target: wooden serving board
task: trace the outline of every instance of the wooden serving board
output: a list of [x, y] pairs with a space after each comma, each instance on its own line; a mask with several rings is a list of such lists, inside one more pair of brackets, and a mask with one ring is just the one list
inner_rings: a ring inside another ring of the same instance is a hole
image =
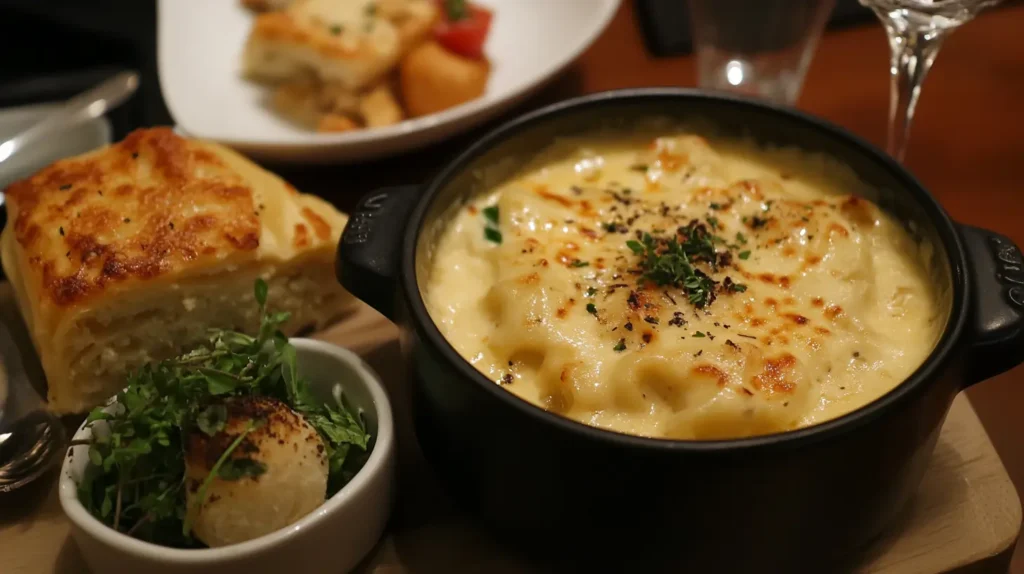
[[[861, 573], [1006, 572], [1021, 524], [1021, 506], [1016, 491], [966, 396], [961, 394], [953, 404], [924, 482], [898, 524], [855, 560]], [[370, 308], [361, 306], [346, 319], [316, 337], [353, 349], [362, 355], [379, 372], [391, 394], [398, 428], [399, 498], [388, 532], [358, 571], [367, 574], [387, 574], [433, 572], [475, 572], [500, 573], [537, 572], [537, 565], [529, 566], [506, 553], [449, 503], [420, 455], [411, 427], [410, 404], [404, 388], [403, 366], [395, 327]], [[55, 474], [5, 498], [0, 497], [0, 571], [4, 574], [87, 573], [60, 507]], [[24, 329], [9, 302], [6, 285], [0, 285], [0, 317], [24, 343]], [[26, 343], [26, 363], [37, 363]]]

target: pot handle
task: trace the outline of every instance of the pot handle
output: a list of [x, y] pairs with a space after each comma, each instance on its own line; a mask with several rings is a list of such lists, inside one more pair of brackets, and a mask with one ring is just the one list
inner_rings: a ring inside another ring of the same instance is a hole
[[416, 186], [398, 186], [376, 190], [363, 197], [353, 211], [340, 239], [337, 257], [336, 274], [339, 281], [348, 291], [387, 317], [393, 319], [401, 257], [400, 249], [409, 218], [421, 190]]
[[968, 262], [972, 272], [969, 279], [973, 282], [973, 339], [968, 351], [967, 384], [971, 385], [1011, 369], [1024, 361], [1024, 259], [1019, 248], [1008, 238], [1000, 234], [976, 227], [960, 224], [959, 228], [966, 247]]

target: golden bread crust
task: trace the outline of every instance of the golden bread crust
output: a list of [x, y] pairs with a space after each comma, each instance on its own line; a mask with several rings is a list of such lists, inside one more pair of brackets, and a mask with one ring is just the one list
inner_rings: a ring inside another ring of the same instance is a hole
[[195, 264], [197, 260], [230, 258], [259, 248], [261, 224], [251, 186], [202, 143], [187, 141], [165, 128], [134, 131], [122, 142], [81, 157], [59, 161], [31, 177], [9, 186], [6, 198], [13, 218], [15, 235], [31, 270], [42, 281], [42, 295], [57, 305], [69, 305], [82, 300], [116, 282], [132, 279], [149, 279]]
[[319, 197], [298, 193], [295, 188], [233, 151], [213, 143], [183, 139], [164, 127], [134, 131], [124, 141], [78, 157], [59, 161], [6, 190], [10, 221], [0, 237], [0, 258], [47, 376], [49, 407], [56, 412], [80, 412], [101, 403], [123, 386], [125, 374], [147, 363], [175, 355], [205, 341], [210, 328], [254, 330], [259, 322], [252, 286], [257, 277], [267, 281], [275, 309], [291, 313], [291, 319], [282, 329], [288, 336], [306, 327], [321, 328], [341, 314], [352, 300], [333, 278], [335, 249], [347, 218]]
[[246, 73], [250, 78], [273, 82], [294, 81], [312, 73], [323, 82], [337, 84], [349, 90], [362, 90], [372, 85], [394, 67], [402, 55], [427, 36], [440, 13], [430, 0], [398, 0], [379, 4], [374, 0], [350, 0], [346, 2], [331, 0], [294, 0], [282, 11], [257, 14], [248, 39], [244, 58]]
[[384, 55], [384, 50], [370, 42], [368, 38], [360, 37], [358, 41], [352, 42], [343, 41], [339, 35], [331, 33], [331, 25], [315, 25], [305, 21], [297, 14], [284, 11], [257, 15], [252, 32], [252, 37], [264, 41], [301, 45], [313, 51], [321, 57], [331, 59], [371, 61]]

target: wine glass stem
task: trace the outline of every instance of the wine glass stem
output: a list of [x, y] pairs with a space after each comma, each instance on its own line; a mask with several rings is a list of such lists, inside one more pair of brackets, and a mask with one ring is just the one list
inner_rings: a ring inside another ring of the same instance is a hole
[[905, 20], [895, 21], [889, 17], [882, 17], [889, 34], [891, 50], [891, 77], [890, 102], [887, 151], [899, 161], [903, 161], [909, 137], [910, 128], [922, 84], [936, 56], [947, 30], [934, 28], [917, 28]]

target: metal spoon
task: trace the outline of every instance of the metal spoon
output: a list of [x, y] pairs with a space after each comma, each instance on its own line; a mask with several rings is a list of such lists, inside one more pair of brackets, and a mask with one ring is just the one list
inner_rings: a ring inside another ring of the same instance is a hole
[[[6, 164], [13, 163], [13, 158], [21, 151], [44, 138], [78, 123], [101, 116], [109, 110], [119, 105], [129, 98], [138, 88], [139, 78], [137, 73], [130, 71], [118, 73], [96, 86], [71, 98], [41, 120], [22, 132], [0, 144], [0, 169], [6, 169]], [[0, 206], [4, 203], [4, 196], [0, 192]]]
[[61, 461], [67, 445], [67, 437], [61, 421], [46, 409], [44, 401], [35, 390], [22, 364], [19, 349], [6, 326], [0, 321], [0, 355], [3, 359], [3, 371], [0, 375], [0, 459], [0, 493], [9, 492], [30, 483]]

